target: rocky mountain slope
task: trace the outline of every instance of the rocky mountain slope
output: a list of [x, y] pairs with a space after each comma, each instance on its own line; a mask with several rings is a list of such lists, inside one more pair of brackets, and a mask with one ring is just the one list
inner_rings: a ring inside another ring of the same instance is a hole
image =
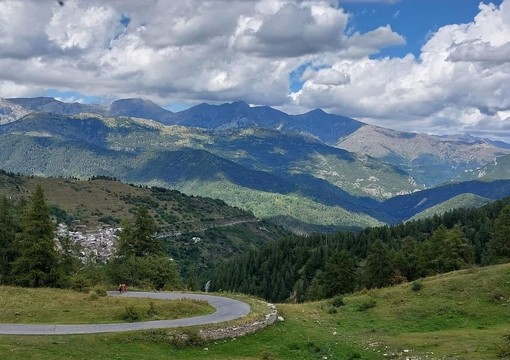
[[503, 147], [499, 147], [485, 140], [472, 137], [463, 137], [447, 136], [443, 137], [397, 131], [371, 126], [363, 126], [335, 145], [356, 153], [363, 153], [392, 164], [411, 174], [418, 182], [428, 187], [451, 181], [457, 181], [469, 178], [468, 173], [475, 171], [478, 167], [495, 161], [498, 157], [508, 154], [509, 150]]
[[0, 98], [0, 125], [10, 123], [16, 121], [29, 114], [31, 111], [21, 106], [7, 100]]

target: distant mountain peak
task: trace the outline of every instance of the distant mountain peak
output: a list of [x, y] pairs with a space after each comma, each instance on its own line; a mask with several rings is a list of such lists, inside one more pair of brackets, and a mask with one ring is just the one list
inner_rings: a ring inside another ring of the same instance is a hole
[[319, 115], [328, 114], [325, 111], [319, 108], [316, 108], [316, 109], [309, 111], [308, 114], [315, 114]]
[[117, 103], [115, 104], [122, 103], [143, 104], [151, 104], [157, 106], [159, 106], [152, 101], [147, 99], [137, 97], [135, 98], [129, 98], [119, 99], [112, 102], [112, 104]]
[[32, 112], [28, 110], [19, 105], [16, 104], [6, 99], [0, 98], [0, 124], [5, 124], [10, 123], [16, 121], [25, 116]]
[[237, 106], [244, 107], [250, 107], [250, 105], [244, 101], [240, 100], [236, 100], [238, 101], [234, 101], [230, 104]]

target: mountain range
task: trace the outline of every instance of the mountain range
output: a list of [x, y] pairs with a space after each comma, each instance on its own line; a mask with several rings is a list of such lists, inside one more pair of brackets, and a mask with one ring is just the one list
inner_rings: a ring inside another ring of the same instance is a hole
[[475, 194], [487, 200], [510, 195], [510, 144], [466, 136], [438, 136], [403, 132], [372, 126], [353, 119], [316, 110], [300, 115], [290, 115], [267, 106], [253, 107], [241, 102], [216, 105], [202, 104], [174, 113], [144, 99], [122, 99], [107, 105], [66, 103], [50, 98], [0, 99], [0, 168], [29, 175], [88, 177], [99, 175], [111, 176], [129, 182], [175, 188], [189, 194], [219, 198], [232, 205], [249, 210], [262, 218], [286, 218], [302, 224], [360, 227], [403, 221], [461, 194]]

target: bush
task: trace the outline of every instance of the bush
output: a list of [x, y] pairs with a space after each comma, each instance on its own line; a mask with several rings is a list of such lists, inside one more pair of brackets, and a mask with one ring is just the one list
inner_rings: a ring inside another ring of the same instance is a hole
[[69, 284], [71, 288], [72, 289], [81, 292], [87, 292], [91, 285], [90, 279], [82, 274], [76, 274], [69, 279]]
[[413, 282], [411, 286], [412, 291], [414, 291], [416, 292], [421, 290], [423, 286], [422, 282], [419, 280], [417, 280]]
[[345, 304], [344, 300], [342, 296], [335, 296], [330, 302], [331, 306], [335, 307], [333, 308], [338, 308], [344, 306]]
[[153, 317], [157, 315], [158, 313], [156, 308], [153, 302], [150, 302], [149, 305], [149, 309], [147, 310], [147, 314], [149, 317]]
[[105, 297], [107, 296], [107, 292], [105, 288], [101, 287], [94, 287], [93, 289], [93, 293], [94, 293], [99, 297]]
[[181, 333], [177, 333], [170, 335], [169, 340], [172, 345], [179, 349], [183, 349], [187, 347], [195, 347], [204, 345], [205, 341], [200, 335], [197, 331], [189, 330], [185, 330], [187, 331]]
[[263, 360], [270, 360], [274, 358], [272, 353], [267, 350], [263, 351], [261, 358]]
[[496, 289], [492, 291], [491, 296], [490, 296], [492, 300], [500, 301], [504, 300], [505, 296], [505, 295], [501, 290], [497, 289]]
[[125, 308], [125, 312], [122, 315], [123, 320], [125, 320], [131, 322], [137, 321], [141, 319], [141, 315], [139, 311], [134, 307], [133, 306], [129, 306]]
[[331, 306], [332, 307], [329, 307], [327, 312], [329, 313], [327, 314], [336, 314], [338, 312], [338, 308], [333, 306]]
[[503, 336], [504, 340], [504, 344], [501, 346], [499, 346], [498, 353], [498, 357], [505, 359], [509, 358], [510, 356], [510, 332], [508, 333], [507, 333]]
[[368, 299], [358, 304], [357, 309], [357, 311], [362, 311], [360, 312], [366, 311], [376, 306], [376, 301], [373, 299]]

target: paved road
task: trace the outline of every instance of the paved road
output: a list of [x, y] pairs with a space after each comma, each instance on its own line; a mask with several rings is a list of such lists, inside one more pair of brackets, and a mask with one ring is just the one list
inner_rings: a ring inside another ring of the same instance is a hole
[[147, 292], [129, 292], [119, 295], [118, 292], [108, 292], [108, 296], [135, 297], [172, 300], [185, 298], [188, 299], [205, 300], [217, 310], [214, 313], [209, 315], [170, 320], [149, 321], [130, 323], [91, 324], [61, 325], [39, 324], [0, 324], [0, 334], [23, 335], [54, 335], [77, 334], [85, 334], [128, 331], [148, 329], [170, 328], [218, 323], [235, 319], [245, 316], [250, 312], [250, 306], [243, 302], [228, 298], [211, 295], [170, 292], [155, 293]]

